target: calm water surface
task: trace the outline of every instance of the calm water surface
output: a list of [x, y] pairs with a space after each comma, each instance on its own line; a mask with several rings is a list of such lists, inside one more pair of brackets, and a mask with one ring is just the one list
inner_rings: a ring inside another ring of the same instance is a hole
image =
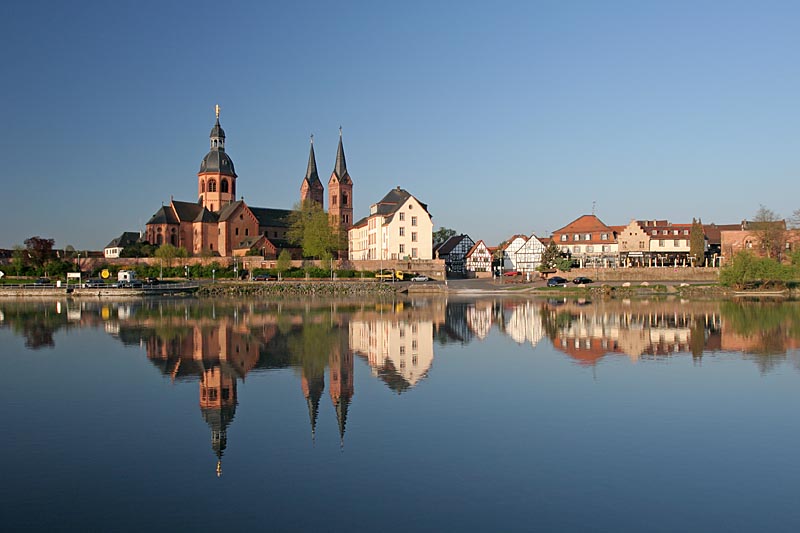
[[367, 303], [164, 300], [120, 302], [0, 302], [0, 402], [3, 425], [0, 512], [4, 530], [122, 530], [429, 531], [795, 531], [800, 530], [800, 304], [689, 301], [437, 300]]

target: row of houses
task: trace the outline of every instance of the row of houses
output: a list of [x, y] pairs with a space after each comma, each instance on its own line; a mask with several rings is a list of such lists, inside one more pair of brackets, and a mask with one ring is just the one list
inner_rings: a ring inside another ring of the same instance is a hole
[[[497, 247], [489, 247], [481, 240], [475, 242], [470, 236], [463, 234], [454, 236], [434, 248], [435, 257], [444, 260], [449, 272], [464, 274], [470, 272], [492, 272], [493, 265], [505, 271], [535, 272], [541, 261], [545, 249], [552, 241], [558, 246], [563, 257], [571, 258], [575, 266], [585, 268], [708, 266], [718, 266], [738, 252], [746, 250], [779, 258], [800, 245], [800, 230], [788, 229], [784, 220], [758, 224], [747, 220], [737, 224], [701, 224], [703, 235], [703, 257], [699, 264], [690, 254], [692, 223], [673, 223], [667, 220], [633, 220], [626, 226], [607, 226], [596, 215], [583, 215], [556, 231], [549, 237], [518, 234], [511, 237]], [[780, 241], [771, 245], [772, 250], [767, 250], [764, 241], [764, 225], [772, 229], [772, 239]]]

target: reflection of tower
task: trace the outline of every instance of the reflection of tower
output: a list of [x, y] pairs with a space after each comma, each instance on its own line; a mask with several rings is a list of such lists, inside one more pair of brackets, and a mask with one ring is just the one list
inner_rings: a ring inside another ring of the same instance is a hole
[[311, 427], [312, 441], [315, 439], [316, 424], [318, 416], [319, 404], [324, 388], [324, 374], [317, 376], [306, 377], [305, 368], [302, 373], [302, 390], [307, 402]]
[[227, 443], [227, 428], [233, 420], [237, 403], [236, 382], [234, 377], [222, 371], [221, 366], [216, 366], [204, 369], [200, 383], [200, 405], [202, 416], [211, 429], [212, 433], [212, 448], [217, 456], [217, 475], [221, 476], [222, 470], [221, 462]]
[[330, 388], [330, 395], [335, 408], [339, 427], [341, 445], [343, 446], [347, 415], [349, 406], [354, 393], [353, 378], [353, 352], [340, 344], [333, 346], [329, 356]]

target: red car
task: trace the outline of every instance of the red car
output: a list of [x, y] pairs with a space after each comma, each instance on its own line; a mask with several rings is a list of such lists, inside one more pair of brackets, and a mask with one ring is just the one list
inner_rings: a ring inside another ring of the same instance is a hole
[[506, 272], [502, 275], [507, 276], [516, 276], [520, 273], [516, 271], [508, 271], [510, 272]]

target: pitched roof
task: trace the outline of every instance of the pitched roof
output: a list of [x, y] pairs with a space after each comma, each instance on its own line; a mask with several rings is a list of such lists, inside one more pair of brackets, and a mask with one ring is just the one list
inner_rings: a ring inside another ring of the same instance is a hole
[[177, 224], [179, 221], [175, 216], [171, 208], [162, 205], [160, 209], [155, 213], [147, 223], [147, 225], [156, 224]]
[[283, 227], [288, 228], [290, 225], [289, 218], [293, 211], [291, 210], [268, 208], [264, 208], [250, 207], [250, 209], [258, 221], [260, 227]]
[[[382, 215], [391, 220], [394, 214], [412, 195], [407, 191], [398, 187], [391, 190], [376, 204], [376, 214]], [[421, 202], [415, 197], [414, 198], [422, 207], [430, 217], [427, 206], [428, 205]]]
[[216, 213], [214, 213], [205, 208], [203, 208], [198, 214], [196, 218], [195, 218], [193, 222], [218, 222], [220, 216]]
[[721, 244], [721, 231], [739, 231], [742, 229], [741, 224], [724, 224], [718, 225], [713, 223], [711, 224], [703, 224], [703, 228], [710, 245]]
[[434, 253], [438, 253], [440, 255], [444, 255], [448, 254], [464, 239], [469, 237], [465, 234], [461, 234], [459, 235], [455, 235], [451, 237], [444, 242], [439, 245], [434, 249]]
[[488, 251], [489, 251], [488, 247], [485, 244], [483, 240], [480, 240], [475, 243], [467, 253], [466, 256], [470, 256], [477, 251], [482, 244], [484, 248]]
[[123, 247], [132, 245], [139, 241], [141, 235], [137, 232], [123, 232], [120, 236], [112, 240], [105, 248]]
[[228, 203], [221, 207], [218, 213], [219, 221], [226, 221], [236, 212], [238, 208], [245, 205], [244, 200], [240, 200]]
[[343, 146], [342, 135], [342, 131], [340, 127], [339, 134], [339, 141], [337, 151], [334, 173], [340, 181], [347, 181], [349, 178], [349, 174], [347, 170], [346, 161]]
[[506, 241], [497, 247], [499, 248], [499, 249], [504, 251], [505, 250], [518, 238], [522, 239], [524, 241], [522, 242], [527, 242], [528, 238], [526, 235], [518, 234], [516, 234], [512, 236]]
[[197, 203], [177, 201], [173, 200], [171, 203], [173, 209], [179, 221], [194, 221], [204, 208], [201, 204]]
[[565, 226], [555, 231], [554, 234], [563, 233], [576, 233], [604, 231], [609, 231], [612, 229], [603, 223], [596, 215], [583, 215]]

